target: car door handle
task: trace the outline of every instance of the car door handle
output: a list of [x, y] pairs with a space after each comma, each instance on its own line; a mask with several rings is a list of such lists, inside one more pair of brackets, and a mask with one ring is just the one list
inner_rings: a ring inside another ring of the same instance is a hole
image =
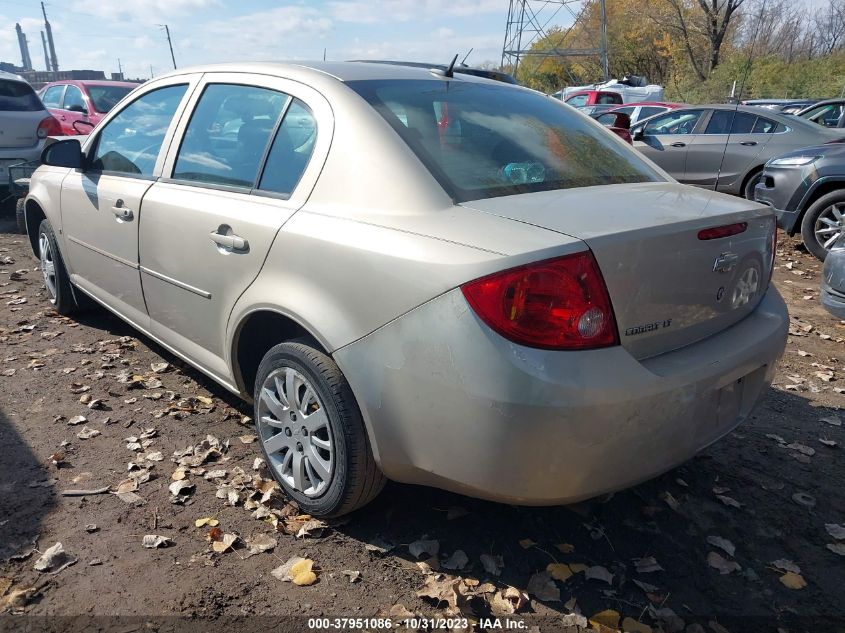
[[756, 146], [758, 142], [754, 141], [743, 141], [739, 143], [744, 146]]
[[686, 146], [686, 143], [682, 142], [675, 142], [670, 144], [670, 147], [681, 148]]
[[212, 231], [209, 235], [211, 240], [221, 247], [234, 251], [247, 251], [249, 246], [248, 241], [239, 236], [232, 234], [224, 234], [217, 231]]
[[132, 220], [134, 216], [133, 211], [125, 206], [122, 200], [118, 199], [113, 207], [111, 207], [111, 211], [115, 216], [117, 220], [126, 222]]

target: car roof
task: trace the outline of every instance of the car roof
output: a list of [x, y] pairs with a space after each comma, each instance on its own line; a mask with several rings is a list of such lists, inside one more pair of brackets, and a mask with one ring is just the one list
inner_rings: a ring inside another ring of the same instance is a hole
[[100, 79], [94, 80], [88, 80], [69, 79], [50, 82], [44, 85], [43, 88], [51, 87], [57, 85], [95, 86], [102, 85], [112, 85], [130, 87], [136, 87], [141, 84], [136, 82], [132, 82]]
[[620, 104], [615, 104], [613, 109], [617, 109], [623, 107], [631, 107], [650, 106], [665, 107], [676, 108], [685, 107], [689, 104], [685, 104], [670, 102], [653, 102], [648, 101], [644, 102], [632, 102]]
[[[289, 62], [234, 62], [187, 67], [156, 77], [156, 79], [193, 73], [237, 72], [275, 75], [292, 78], [296, 77], [317, 79], [329, 77], [344, 82], [366, 80], [435, 80], [443, 79], [428, 68], [404, 65], [350, 61], [332, 62], [310, 61], [291, 61]], [[492, 80], [473, 75], [460, 73], [461, 80], [487, 82]]]
[[0, 80], [13, 81], [24, 83], [28, 84], [28, 82], [20, 76], [15, 74], [4, 71], [0, 71]]
[[[456, 64], [454, 68], [454, 72], [492, 78], [497, 78], [508, 83], [517, 83], [513, 76], [503, 71], [494, 69], [485, 69], [462, 64]], [[427, 62], [423, 62], [392, 60], [360, 59], [362, 60], [348, 60], [351, 62], [417, 67], [429, 70], [436, 69], [444, 70], [448, 68], [448, 64]]]

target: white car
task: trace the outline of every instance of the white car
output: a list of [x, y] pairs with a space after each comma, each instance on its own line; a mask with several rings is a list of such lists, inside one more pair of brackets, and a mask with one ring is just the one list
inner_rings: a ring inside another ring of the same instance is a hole
[[33, 89], [25, 80], [16, 75], [0, 71], [0, 197], [8, 185], [9, 176], [8, 167], [14, 164], [38, 159], [43, 149], [45, 139], [49, 136], [61, 134], [59, 121], [50, 115]]

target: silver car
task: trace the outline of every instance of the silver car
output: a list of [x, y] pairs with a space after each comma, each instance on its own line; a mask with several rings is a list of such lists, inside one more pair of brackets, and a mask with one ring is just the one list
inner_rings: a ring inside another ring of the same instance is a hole
[[845, 141], [845, 130], [826, 129], [796, 117], [753, 106], [709, 105], [685, 107], [645, 120], [632, 127], [631, 132], [635, 147], [681, 182], [736, 195], [754, 200], [754, 187], [760, 180], [764, 164], [771, 158], [802, 147]]
[[516, 504], [567, 503], [628, 486], [678, 465], [740, 424], [769, 385], [785, 344], [788, 322], [784, 301], [770, 284], [775, 241], [775, 214], [756, 203], [680, 185], [601, 126], [556, 100], [517, 86], [438, 70], [365, 63], [219, 65], [182, 70], [146, 83], [113, 110], [81, 147], [75, 138], [51, 145], [32, 183], [26, 207], [28, 233], [55, 310], [67, 315], [89, 296], [238, 395], [252, 400], [261, 449], [278, 482], [306, 513], [329, 516], [349, 512], [373, 498], [388, 478]]
[[47, 136], [61, 134], [60, 123], [48, 112], [31, 86], [19, 76], [0, 71], [0, 202], [9, 184], [9, 166], [23, 162], [37, 160], [42, 152]]

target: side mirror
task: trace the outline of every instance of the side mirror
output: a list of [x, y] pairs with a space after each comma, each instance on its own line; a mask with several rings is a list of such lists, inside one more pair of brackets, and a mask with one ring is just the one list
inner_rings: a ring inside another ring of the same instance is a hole
[[76, 139], [67, 139], [65, 140], [57, 141], [46, 147], [43, 151], [41, 157], [41, 163], [45, 165], [77, 169], [81, 168], [83, 164], [83, 155], [79, 141]]
[[83, 105], [79, 104], [73, 104], [66, 108], [70, 111], [83, 114], [88, 114], [87, 110]]
[[636, 141], [640, 141], [643, 140], [644, 134], [644, 129], [645, 128], [642, 127], [638, 128], [632, 132], [632, 140]]

